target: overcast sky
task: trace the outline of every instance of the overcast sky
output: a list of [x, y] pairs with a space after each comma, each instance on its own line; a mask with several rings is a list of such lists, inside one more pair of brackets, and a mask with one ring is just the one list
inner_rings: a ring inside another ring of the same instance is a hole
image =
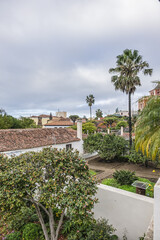
[[148, 91], [156, 85], [151, 82], [155, 80], [160, 80], [160, 2], [157, 0], [26, 0], [0, 0], [0, 89], [0, 107], [6, 110], [8, 114], [16, 116], [29, 116], [33, 114], [50, 113], [54, 115], [57, 110], [62, 111], [67, 111], [68, 115], [73, 114], [84, 115], [89, 116], [89, 108], [85, 101], [87, 95], [92, 94], [95, 96], [95, 103], [93, 107], [93, 115], [99, 107], [106, 114], [113, 113], [117, 107], [124, 110], [128, 109], [128, 96], [119, 91], [115, 91], [111, 79], [111, 74], [108, 73], [109, 68], [116, 66], [116, 56], [122, 53], [125, 48], [137, 49], [153, 70], [152, 77], [141, 75], [141, 80], [142, 86], [137, 88], [136, 92], [132, 97], [132, 109], [136, 111], [138, 98], [144, 95], [149, 95]]

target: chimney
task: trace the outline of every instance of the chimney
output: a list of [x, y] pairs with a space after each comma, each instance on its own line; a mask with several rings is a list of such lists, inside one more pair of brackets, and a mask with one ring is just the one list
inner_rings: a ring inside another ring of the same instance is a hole
[[77, 138], [81, 139], [82, 141], [82, 120], [77, 120]]

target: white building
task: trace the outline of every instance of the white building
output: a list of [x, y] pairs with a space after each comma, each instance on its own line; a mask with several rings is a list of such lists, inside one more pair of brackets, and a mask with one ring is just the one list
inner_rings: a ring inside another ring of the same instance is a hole
[[83, 150], [82, 129], [82, 123], [80, 120], [77, 125], [77, 131], [68, 128], [46, 128], [38, 129], [40, 128], [30, 129], [10, 129], [0, 130], [0, 153], [4, 153], [9, 156], [14, 155], [19, 155], [19, 154], [31, 151], [39, 151], [43, 149], [45, 147], [51, 147], [49, 146], [56, 148], [61, 149], [65, 148], [66, 150], [72, 148], [74, 149], [72, 150], [77, 150], [82, 154], [83, 154]]

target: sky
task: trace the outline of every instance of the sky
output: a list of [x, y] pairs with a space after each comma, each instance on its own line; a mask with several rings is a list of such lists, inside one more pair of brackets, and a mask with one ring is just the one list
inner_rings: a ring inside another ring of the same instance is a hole
[[101, 109], [105, 115], [114, 113], [116, 108], [120, 110], [128, 110], [128, 96], [120, 91], [115, 91], [113, 84], [111, 81], [111, 75], [108, 70], [112, 67], [116, 67], [116, 56], [122, 54], [125, 49], [136, 49], [143, 56], [143, 60], [147, 61], [153, 70], [152, 77], [140, 75], [142, 87], [138, 87], [132, 98], [132, 110], [137, 110], [137, 100], [144, 95], [148, 95], [150, 90], [154, 88], [155, 84], [151, 81], [160, 80], [160, 2], [156, 0], [46, 0], [0, 0], [0, 7], [0, 108], [5, 109], [7, 113], [16, 117], [23, 116], [27, 116], [52, 113], [54, 116], [56, 111], [66, 111], [68, 116], [72, 114], [77, 114], [80, 116], [89, 116], [89, 108], [85, 100], [88, 95], [93, 94], [95, 98], [95, 103], [93, 106], [93, 116], [97, 109]]

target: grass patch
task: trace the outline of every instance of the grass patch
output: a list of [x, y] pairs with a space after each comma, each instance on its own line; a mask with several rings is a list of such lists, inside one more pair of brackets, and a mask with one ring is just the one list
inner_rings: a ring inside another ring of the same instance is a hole
[[[122, 185], [118, 184], [116, 180], [113, 178], [107, 178], [109, 179], [104, 179], [102, 182], [102, 184], [114, 187], [125, 190], [131, 192], [136, 193], [136, 188], [130, 185]], [[153, 199], [154, 193], [154, 187], [155, 183], [150, 181], [149, 180], [144, 178], [139, 178], [138, 176], [138, 181], [140, 181], [145, 182], [150, 184], [148, 188], [147, 190], [146, 188], [146, 196], [152, 197]]]
[[90, 175], [93, 176], [97, 174], [98, 173], [92, 170], [89, 170]]

